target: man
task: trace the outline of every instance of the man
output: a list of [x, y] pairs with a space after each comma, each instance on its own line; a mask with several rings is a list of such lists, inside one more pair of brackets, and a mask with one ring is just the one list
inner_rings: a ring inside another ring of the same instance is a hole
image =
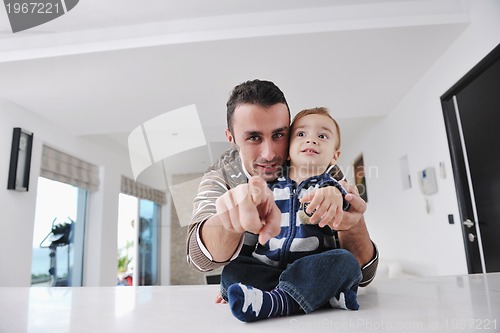
[[[272, 181], [278, 178], [288, 157], [288, 141], [290, 122], [290, 111], [284, 95], [278, 87], [269, 81], [253, 80], [238, 85], [233, 90], [227, 104], [227, 121], [226, 138], [236, 147], [219, 158], [203, 177], [198, 194], [194, 201], [193, 217], [188, 232], [187, 246], [188, 262], [200, 271], [208, 271], [228, 264], [239, 256], [251, 253], [251, 248], [245, 248], [245, 244], [254, 244], [252, 238], [258, 237], [259, 243], [264, 244], [280, 232], [280, 211], [274, 202], [274, 198], [265, 181]], [[366, 286], [374, 277], [378, 261], [378, 256], [376, 248], [369, 237], [363, 215], [366, 209], [366, 204], [360, 197], [355, 186], [341, 182], [348, 193], [344, 198], [350, 205], [349, 210], [344, 213], [341, 221], [336, 220], [331, 223], [337, 232], [339, 246], [353, 253], [364, 274], [359, 286]]]

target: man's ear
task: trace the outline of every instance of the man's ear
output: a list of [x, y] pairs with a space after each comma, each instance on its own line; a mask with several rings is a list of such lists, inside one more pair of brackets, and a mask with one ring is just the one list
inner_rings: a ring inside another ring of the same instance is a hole
[[228, 141], [229, 142], [234, 144], [235, 143], [234, 138], [230, 131], [226, 127], [225, 132], [225, 134]]

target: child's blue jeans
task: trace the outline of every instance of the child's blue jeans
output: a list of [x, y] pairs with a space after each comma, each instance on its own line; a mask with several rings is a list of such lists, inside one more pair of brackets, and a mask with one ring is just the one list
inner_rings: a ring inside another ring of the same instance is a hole
[[296, 260], [285, 269], [268, 265], [253, 257], [240, 255], [224, 267], [221, 277], [221, 295], [227, 301], [227, 288], [234, 283], [242, 283], [268, 292], [277, 287], [288, 293], [301, 307], [306, 314], [325, 306], [331, 298], [339, 295], [343, 291], [350, 288], [356, 292], [362, 277], [361, 269], [354, 255], [345, 249], [334, 249], [318, 254], [312, 254]]

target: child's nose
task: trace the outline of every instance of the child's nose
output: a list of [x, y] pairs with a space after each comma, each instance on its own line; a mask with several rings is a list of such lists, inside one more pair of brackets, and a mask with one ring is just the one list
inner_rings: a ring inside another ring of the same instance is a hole
[[310, 138], [305, 142], [310, 143], [317, 144], [317, 140], [313, 139], [315, 138], [311, 139]]

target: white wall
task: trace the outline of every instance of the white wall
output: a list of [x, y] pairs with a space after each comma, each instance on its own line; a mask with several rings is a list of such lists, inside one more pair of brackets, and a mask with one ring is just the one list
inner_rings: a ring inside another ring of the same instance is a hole
[[[2, 207], [2, 216], [0, 223], [2, 234], [0, 245], [0, 264], [2, 268], [0, 276], [0, 286], [29, 286], [31, 282], [31, 268], [32, 242], [36, 202], [37, 180], [40, 172], [42, 144], [47, 144], [97, 165], [100, 167], [100, 189], [90, 195], [90, 206], [87, 229], [84, 284], [93, 286], [116, 285], [117, 231], [118, 197], [120, 189], [120, 178], [122, 174], [130, 176], [130, 164], [126, 156], [107, 151], [98, 146], [78, 137], [26, 110], [5, 100], [0, 100], [0, 155], [3, 161], [0, 166], [0, 200]], [[34, 132], [34, 138], [30, 178], [30, 187], [28, 192], [22, 192], [7, 190], [7, 184], [13, 127], [19, 127]]]
[[[467, 270], [455, 189], [450, 158], [440, 100], [440, 96], [462, 77], [500, 42], [500, 2], [493, 0], [470, 1], [471, 23], [466, 29], [389, 115], [357, 143], [344, 143], [340, 163], [346, 169], [358, 155], [363, 152], [365, 167], [378, 170], [378, 175], [374, 172], [367, 178], [367, 188], [369, 205], [366, 215], [369, 230], [372, 237], [379, 247], [381, 258], [400, 260], [403, 264], [403, 269], [418, 275], [466, 274]], [[428, 214], [425, 207], [425, 201], [419, 190], [416, 177], [418, 171], [430, 166], [436, 167], [439, 192], [429, 198], [433, 210]], [[403, 191], [399, 167], [399, 158], [407, 154], [413, 186], [410, 190]], [[439, 162], [445, 162], [447, 176], [444, 180], [439, 177]], [[448, 224], [448, 214], [453, 214], [455, 221], [453, 225]]]
[[[0, 100], [0, 154], [2, 161], [0, 165], [0, 197], [2, 216], [0, 223], [2, 234], [2, 239], [0, 246], [2, 274], [0, 274], [0, 286], [25, 286], [30, 284], [31, 280], [31, 257], [36, 195], [36, 172], [30, 172], [30, 190], [26, 192], [8, 191], [7, 187], [13, 127], [21, 127], [27, 130], [35, 128], [35, 120], [24, 112]], [[38, 138], [35, 138], [32, 156], [32, 170], [39, 168], [40, 150], [37, 146]]]

